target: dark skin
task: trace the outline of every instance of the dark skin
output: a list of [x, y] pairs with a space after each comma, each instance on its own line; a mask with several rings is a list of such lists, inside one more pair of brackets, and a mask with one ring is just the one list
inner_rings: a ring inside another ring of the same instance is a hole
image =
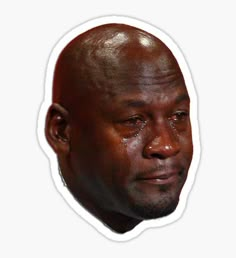
[[49, 143], [57, 155], [62, 175], [68, 188], [77, 200], [89, 211], [115, 232], [123, 233], [132, 229], [143, 220], [163, 217], [173, 212], [177, 206], [182, 188], [185, 182], [192, 157], [193, 150], [189, 112], [190, 101], [183, 77], [177, 62], [169, 49], [157, 38], [143, 31], [126, 25], [110, 24], [95, 28], [77, 37], [64, 49], [58, 60], [55, 71], [53, 90], [53, 103], [49, 109], [46, 124], [46, 136]]

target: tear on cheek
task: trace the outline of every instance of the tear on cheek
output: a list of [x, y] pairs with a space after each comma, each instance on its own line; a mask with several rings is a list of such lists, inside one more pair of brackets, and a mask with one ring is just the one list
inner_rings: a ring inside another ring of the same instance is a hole
[[129, 139], [125, 138], [123, 139], [123, 143], [125, 144], [127, 152], [130, 154], [133, 153], [131, 154], [139, 155], [137, 154], [142, 153], [143, 143], [143, 142], [142, 138], [138, 135], [137, 136]]

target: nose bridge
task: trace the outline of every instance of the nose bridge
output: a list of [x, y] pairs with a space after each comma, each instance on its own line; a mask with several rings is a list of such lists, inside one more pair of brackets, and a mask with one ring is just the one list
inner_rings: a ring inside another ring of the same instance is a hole
[[152, 130], [152, 134], [151, 141], [149, 141], [145, 147], [145, 150], [144, 150], [146, 157], [150, 158], [154, 157], [157, 157], [161, 159], [164, 159], [175, 155], [180, 151], [180, 147], [178, 139], [175, 134], [168, 120], [166, 121], [163, 119], [159, 119], [153, 126]]

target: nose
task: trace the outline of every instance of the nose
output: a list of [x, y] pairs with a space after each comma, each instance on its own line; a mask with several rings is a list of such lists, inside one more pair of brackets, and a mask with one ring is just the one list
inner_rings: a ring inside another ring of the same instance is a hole
[[155, 135], [152, 139], [144, 148], [144, 153], [143, 153], [146, 158], [154, 158], [165, 159], [169, 157], [174, 156], [178, 154], [180, 150], [180, 147], [179, 142], [176, 135], [172, 132], [170, 128], [165, 127], [160, 130], [160, 128], [158, 129], [159, 133]]

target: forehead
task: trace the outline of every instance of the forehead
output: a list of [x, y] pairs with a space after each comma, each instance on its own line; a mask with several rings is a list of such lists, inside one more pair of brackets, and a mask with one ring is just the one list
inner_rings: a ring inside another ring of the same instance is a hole
[[93, 94], [102, 95], [105, 97], [113, 98], [124, 94], [142, 92], [153, 92], [160, 93], [169, 91], [173, 88], [185, 85], [183, 76], [174, 57], [168, 53], [164, 52], [159, 54], [158, 56], [154, 54], [148, 54], [143, 51], [136, 55], [134, 55], [131, 50], [126, 56], [113, 57], [116, 62], [108, 63], [111, 59], [100, 61], [100, 60], [93, 64], [93, 68], [88, 71], [89, 77], [87, 82], [90, 87]]
[[169, 105], [174, 106], [184, 102], [185, 101], [189, 102], [189, 97], [184, 81], [180, 78], [170, 83], [156, 84], [149, 84], [147, 85], [143, 84], [125, 88], [123, 87], [118, 88], [119, 90], [115, 87], [116, 90], [112, 89], [106, 93], [98, 94], [98, 98], [96, 98], [103, 108], [103, 109], [110, 108], [124, 107], [131, 108], [140, 108], [150, 106], [155, 106], [159, 108], [162, 106], [167, 108]]
[[93, 77], [91, 73], [90, 79], [94, 95], [99, 97], [104, 100], [110, 100], [114, 101], [130, 96], [137, 96], [141, 97], [154, 95], [157, 97], [166, 96], [170, 97], [178, 94], [187, 93], [184, 79], [181, 71], [173, 55], [168, 52], [164, 52], [147, 56], [143, 51], [144, 57], [136, 55], [123, 58], [118, 58], [117, 63], [119, 64], [112, 66], [108, 66], [104, 65], [99, 68], [97, 73]]

